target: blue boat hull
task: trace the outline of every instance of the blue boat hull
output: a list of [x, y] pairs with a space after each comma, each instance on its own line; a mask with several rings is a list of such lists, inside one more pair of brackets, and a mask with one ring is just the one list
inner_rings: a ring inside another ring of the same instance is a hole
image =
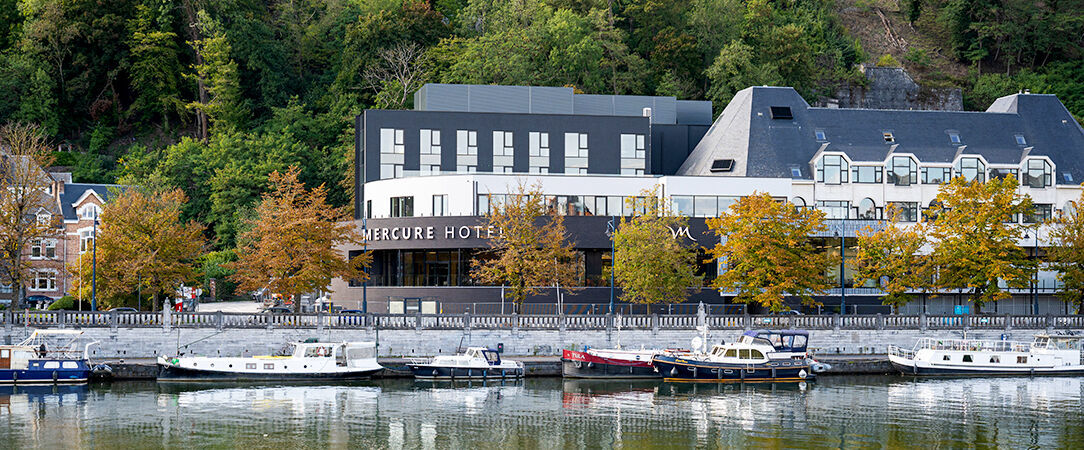
[[745, 381], [753, 382], [762, 381], [811, 381], [815, 376], [808, 363], [795, 361], [777, 362], [745, 365], [720, 363], [659, 355], [653, 359], [653, 363], [666, 382], [722, 382]]
[[524, 368], [510, 369], [478, 369], [424, 365], [407, 365], [417, 379], [507, 379], [520, 378], [524, 377]]
[[[27, 369], [0, 369], [0, 384], [52, 384], [75, 383], [86, 383], [91, 373], [91, 369], [85, 361], [81, 360], [30, 360]], [[45, 363], [57, 362], [61, 364], [75, 362], [75, 367], [44, 368]]]

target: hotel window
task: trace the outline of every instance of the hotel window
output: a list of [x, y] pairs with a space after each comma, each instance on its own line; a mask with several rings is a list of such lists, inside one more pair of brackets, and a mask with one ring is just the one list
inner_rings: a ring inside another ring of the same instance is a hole
[[477, 171], [477, 157], [478, 151], [477, 132], [472, 130], [457, 130], [456, 145], [456, 152], [457, 156], [456, 161], [456, 169], [457, 173], [472, 173]]
[[917, 163], [909, 157], [903, 156], [897, 156], [891, 158], [887, 176], [889, 183], [898, 186], [907, 186], [918, 183], [918, 176]]
[[883, 183], [883, 168], [880, 166], [852, 166], [852, 174], [853, 182], [858, 183]]
[[1024, 223], [1042, 223], [1052, 218], [1052, 204], [1034, 204], [1032, 211], [1024, 215]]
[[440, 195], [432, 195], [432, 216], [444, 216], [448, 214], [448, 194], [442, 194]]
[[549, 133], [545, 132], [529, 132], [529, 173], [548, 173], [550, 162], [550, 150]]
[[394, 178], [399, 178], [403, 176], [404, 155], [405, 151], [404, 130], [398, 129], [382, 128], [380, 131], [380, 158], [381, 162], [380, 169], [380, 175], [381, 179]]
[[917, 222], [919, 217], [918, 202], [888, 202], [888, 208], [896, 213], [899, 222]]
[[702, 217], [706, 218], [717, 217], [719, 212], [718, 207], [718, 197], [714, 196], [694, 196], [694, 217]]
[[93, 229], [87, 229], [79, 232], [80, 238], [80, 253], [84, 253], [91, 250], [93, 248], [93, 244], [94, 238]]
[[849, 201], [816, 201], [816, 208], [824, 212], [827, 219], [838, 219], [849, 218]]
[[82, 219], [87, 220], [91, 220], [96, 218], [100, 216], [101, 212], [101, 208], [96, 204], [87, 204], [79, 209], [79, 215]]
[[57, 241], [53, 239], [46, 239], [42, 240], [36, 240], [31, 243], [31, 258], [36, 259], [52, 259], [56, 257], [56, 249]]
[[627, 216], [633, 216], [638, 213], [642, 214], [646, 213], [648, 201], [655, 201], [655, 198], [641, 197], [624, 197], [622, 204], [622, 215]]
[[679, 216], [690, 217], [694, 215], [694, 202], [692, 196], [672, 196], [672, 209], [674, 214]]
[[985, 174], [986, 170], [985, 165], [979, 158], [967, 157], [969, 158], [961, 158], [956, 164], [954, 168], [957, 176], [961, 176], [967, 181], [976, 181], [980, 183], [985, 182]]
[[30, 290], [36, 290], [40, 291], [55, 290], [56, 288], [57, 274], [55, 270], [50, 270], [47, 269], [43, 270], [34, 270], [31, 274], [31, 283]]
[[921, 169], [922, 177], [922, 184], [939, 184], [948, 183], [951, 179], [951, 168], [945, 167], [924, 167]]
[[366, 203], [364, 213], [366, 218], [372, 218], [372, 200], [366, 200]]
[[414, 217], [413, 204], [414, 196], [405, 196], [403, 197], [392, 197], [390, 200], [390, 217]]
[[441, 155], [441, 130], [420, 129], [420, 175], [436, 175], [440, 173]]
[[870, 198], [865, 198], [858, 204], [857, 217], [858, 219], [873, 220], [878, 220], [882, 219], [882, 209], [877, 207], [874, 201]]
[[588, 134], [584, 133], [565, 133], [565, 174], [587, 174], [589, 152], [588, 143]]
[[646, 149], [645, 136], [641, 134], [620, 134], [621, 158], [620, 166], [622, 175], [644, 175], [646, 156]]
[[514, 153], [513, 140], [513, 132], [509, 131], [493, 131], [493, 173], [511, 173], [513, 170]]
[[823, 155], [816, 165], [817, 173], [816, 181], [828, 184], [839, 184], [848, 182], [848, 174], [849, 170], [847, 161], [841, 155]]
[[991, 168], [989, 175], [990, 179], [1003, 179], [1010, 175], [1019, 178], [1017, 169], [1001, 168]]
[[1024, 179], [1024, 185], [1034, 188], [1044, 188], [1052, 185], [1052, 179], [1053, 169], [1050, 163], [1044, 159], [1027, 159], [1027, 170]]

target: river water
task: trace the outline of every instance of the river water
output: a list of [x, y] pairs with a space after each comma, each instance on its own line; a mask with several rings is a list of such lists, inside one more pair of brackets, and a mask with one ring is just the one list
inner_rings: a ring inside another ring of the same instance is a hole
[[152, 382], [120, 382], [77, 387], [0, 387], [0, 448], [308, 448], [686, 448], [699, 447], [846, 448], [943, 447], [982, 446], [1050, 448], [1084, 447], [1084, 378], [1015, 378], [917, 379], [885, 377], [823, 377], [815, 382], [796, 384], [689, 384], [533, 379], [512, 383], [441, 383], [387, 380], [341, 385], [286, 385], [156, 384]]

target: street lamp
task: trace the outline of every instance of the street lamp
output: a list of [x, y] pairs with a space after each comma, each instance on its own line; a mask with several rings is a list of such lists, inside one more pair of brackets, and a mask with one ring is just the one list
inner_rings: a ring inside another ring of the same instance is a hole
[[847, 213], [845, 212], [842, 219], [840, 230], [836, 234], [840, 239], [840, 251], [841, 255], [840, 264], [840, 272], [839, 276], [841, 293], [840, 296], [840, 315], [845, 314], [846, 308], [845, 279], [845, 228], [847, 217]]
[[616, 217], [612, 216], [608, 222], [607, 235], [611, 241], [611, 253], [610, 288], [609, 314], [613, 314], [614, 310], [615, 292], [615, 285], [614, 281], [616, 260], [615, 259], [615, 243], [614, 239], [616, 230]]
[[95, 213], [92, 228], [92, 234], [93, 238], [92, 243], [92, 288], [91, 311], [96, 311], [96, 248], [97, 236], [96, 229], [99, 222], [97, 211]]
[[[1039, 236], [1038, 227], [1036, 227], [1036, 231], [1033, 243], [1033, 256], [1036, 261], [1036, 265], [1031, 282], [1032, 310], [1032, 314], [1037, 315], [1038, 312], [1037, 290], [1039, 266], [1038, 243]], [[1026, 239], [1030, 237], [1026, 231], [1024, 237]]]

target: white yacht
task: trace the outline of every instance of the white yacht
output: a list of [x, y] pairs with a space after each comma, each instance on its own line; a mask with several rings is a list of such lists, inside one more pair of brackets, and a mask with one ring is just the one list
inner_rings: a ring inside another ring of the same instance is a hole
[[280, 355], [243, 357], [164, 356], [158, 357], [159, 381], [198, 381], [325, 380], [365, 379], [384, 368], [376, 360], [376, 344], [372, 342], [342, 342], [338, 343], [304, 342], [288, 344]]
[[1084, 375], [1084, 352], [1082, 348], [1083, 336], [1037, 334], [1031, 343], [1009, 341], [921, 338], [911, 350], [895, 346], [889, 346], [889, 359], [893, 366], [903, 374], [916, 375], [1056, 375], [1064, 374]]
[[439, 356], [429, 359], [413, 359], [409, 362], [408, 366], [417, 379], [453, 379], [520, 378], [524, 376], [524, 364], [519, 361], [502, 360], [498, 351], [482, 347], [470, 347], [464, 353], [451, 356]]

